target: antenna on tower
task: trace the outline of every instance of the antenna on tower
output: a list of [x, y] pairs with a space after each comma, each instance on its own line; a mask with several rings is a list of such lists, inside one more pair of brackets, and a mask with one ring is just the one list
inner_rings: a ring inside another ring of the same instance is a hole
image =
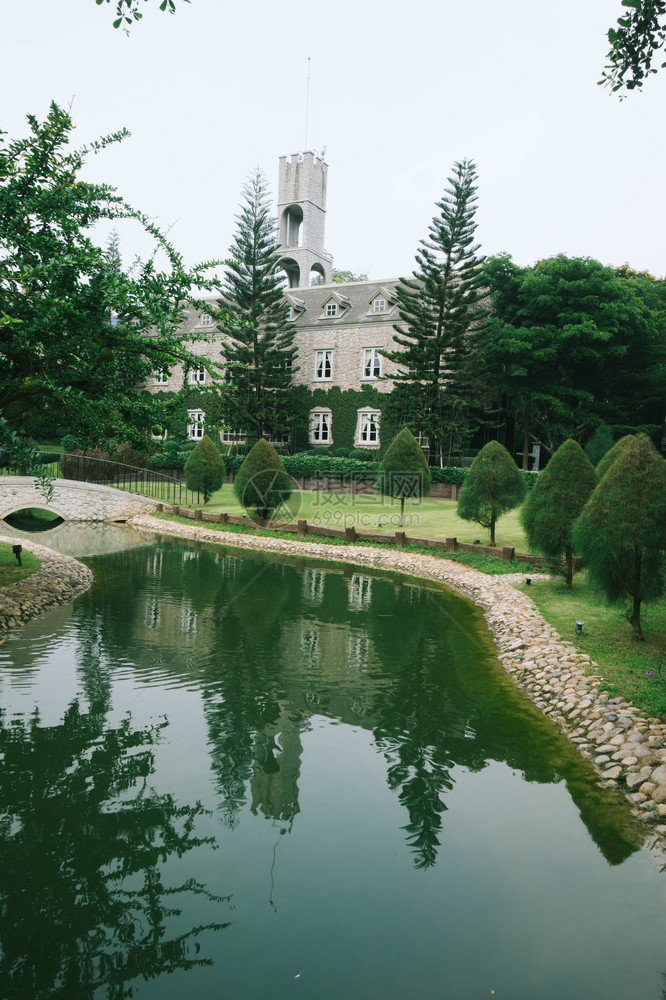
[[306, 99], [305, 126], [305, 138], [304, 151], [308, 151], [308, 125], [309, 103], [310, 77], [310, 64], [311, 60], [308, 56], [307, 63], [307, 76]]

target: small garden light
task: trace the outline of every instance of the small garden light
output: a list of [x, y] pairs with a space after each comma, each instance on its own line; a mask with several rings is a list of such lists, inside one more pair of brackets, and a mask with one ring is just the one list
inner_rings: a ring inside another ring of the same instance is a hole
[[575, 622], [576, 630], [576, 634], [580, 634], [582, 631], [585, 622], [581, 620], [576, 620]]

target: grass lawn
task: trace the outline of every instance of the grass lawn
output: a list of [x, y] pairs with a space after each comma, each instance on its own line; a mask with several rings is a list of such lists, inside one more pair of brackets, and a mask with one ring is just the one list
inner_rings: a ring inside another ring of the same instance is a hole
[[34, 555], [24, 549], [21, 555], [23, 565], [19, 567], [15, 556], [12, 551], [11, 544], [0, 542], [0, 588], [19, 581], [31, 575], [40, 567], [40, 562]]
[[[641, 615], [645, 642], [635, 641], [627, 616], [629, 605], [609, 606], [602, 597], [593, 592], [587, 581], [586, 573], [575, 574], [572, 590], [567, 591], [564, 582], [560, 580], [532, 583], [529, 594], [547, 621], [555, 627], [564, 638], [571, 639], [598, 664], [603, 675], [608, 681], [611, 695], [621, 695], [652, 716], [666, 717], [666, 596], [657, 602], [643, 605]], [[585, 622], [582, 632], [576, 636], [574, 623], [578, 619]], [[649, 671], [657, 676], [648, 676]]]
[[[382, 531], [391, 536], [398, 528], [399, 502], [374, 496], [296, 490], [288, 504], [292, 519], [303, 518], [312, 524], [341, 529], [352, 524], [358, 531]], [[442, 539], [456, 536], [460, 541], [473, 542], [478, 538], [483, 545], [489, 543], [489, 532], [478, 525], [458, 518], [456, 514], [457, 501], [426, 497], [421, 503], [407, 502], [405, 506], [405, 530], [407, 534]], [[509, 545], [521, 552], [529, 551], [518, 518], [518, 509], [502, 516], [497, 525], [496, 538], [497, 546]], [[244, 510], [236, 499], [231, 484], [226, 484], [213, 495], [204, 509], [211, 512], [224, 512], [234, 515], [242, 515]]]

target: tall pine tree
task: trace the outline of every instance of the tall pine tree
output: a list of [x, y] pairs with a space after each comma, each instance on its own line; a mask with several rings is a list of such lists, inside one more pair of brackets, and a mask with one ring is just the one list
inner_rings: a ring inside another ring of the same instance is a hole
[[400, 368], [393, 377], [396, 386], [390, 406], [394, 417], [429, 438], [431, 463], [441, 464], [454, 439], [465, 432], [469, 406], [470, 348], [469, 331], [481, 323], [484, 314], [480, 305], [483, 259], [476, 256], [479, 246], [474, 243], [476, 200], [476, 168], [472, 160], [454, 164], [453, 174], [429, 229], [429, 238], [422, 241], [416, 256], [417, 267], [410, 278], [402, 278], [396, 289], [401, 324], [395, 326], [396, 350], [384, 352]]
[[283, 279], [275, 269], [278, 253], [275, 222], [270, 215], [268, 193], [263, 175], [257, 169], [243, 189], [244, 201], [237, 219], [237, 228], [223, 282], [223, 295], [217, 320], [225, 338], [222, 349], [225, 377], [221, 389], [221, 418], [227, 427], [245, 433], [250, 440], [277, 440], [290, 435], [293, 418], [291, 397], [292, 371], [296, 351], [293, 344], [295, 330], [289, 321], [289, 307], [283, 296]]

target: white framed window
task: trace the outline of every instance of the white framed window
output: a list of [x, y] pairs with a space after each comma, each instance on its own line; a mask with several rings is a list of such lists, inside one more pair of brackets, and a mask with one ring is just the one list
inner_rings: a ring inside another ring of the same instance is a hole
[[205, 431], [205, 416], [204, 411], [198, 410], [188, 410], [188, 439], [198, 441], [203, 438]]
[[338, 307], [337, 303], [333, 302], [326, 303], [325, 314], [327, 318], [337, 317], [338, 312]]
[[246, 439], [246, 433], [243, 431], [235, 430], [231, 428], [223, 427], [221, 431], [221, 440], [225, 443], [245, 443]]
[[203, 364], [200, 364], [189, 371], [189, 384], [194, 385], [200, 385], [205, 383], [206, 379], [206, 370]]
[[276, 360], [273, 364], [273, 369], [277, 370], [281, 370], [285, 372], [291, 374], [293, 367], [293, 358], [289, 357], [281, 360]]
[[372, 309], [373, 313], [382, 313], [386, 312], [386, 300], [384, 297], [378, 296], [373, 301]]
[[331, 380], [332, 376], [332, 350], [321, 350], [315, 352], [315, 380], [319, 381], [324, 380]]
[[358, 411], [357, 427], [356, 432], [356, 445], [360, 447], [377, 447], [380, 442], [379, 433], [380, 411], [367, 408]]
[[211, 325], [212, 320], [211, 319], [211, 314], [203, 313], [200, 318], [199, 325], [206, 326]]
[[329, 444], [331, 441], [331, 411], [326, 409], [310, 411], [310, 443], [315, 444]]
[[363, 373], [362, 377], [365, 379], [373, 379], [381, 377], [381, 363], [382, 359], [378, 348], [365, 348], [363, 352]]
[[167, 383], [169, 380], [169, 376], [167, 372], [163, 371], [157, 371], [153, 373], [152, 381], [153, 385], [161, 385]]

